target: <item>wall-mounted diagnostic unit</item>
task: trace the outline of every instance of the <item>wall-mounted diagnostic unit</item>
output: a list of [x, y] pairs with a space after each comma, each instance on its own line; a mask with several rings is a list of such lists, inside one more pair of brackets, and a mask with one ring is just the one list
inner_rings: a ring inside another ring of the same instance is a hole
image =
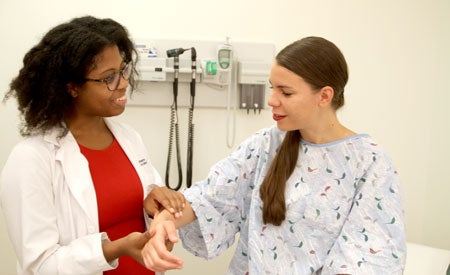
[[[196, 107], [225, 108], [229, 107], [229, 93], [234, 95], [242, 91], [239, 85], [249, 83], [238, 83], [239, 65], [244, 69], [244, 80], [250, 76], [250, 70], [256, 71], [260, 80], [257, 84], [261, 94], [265, 98], [267, 86], [262, 84], [263, 78], [266, 83], [270, 73], [270, 67], [273, 61], [275, 53], [275, 46], [270, 43], [248, 42], [231, 41], [227, 38], [221, 41], [193, 40], [147, 39], [135, 39], [139, 55], [138, 67], [140, 84], [138, 90], [130, 101], [130, 105], [155, 106], [170, 106], [172, 102], [171, 93], [174, 77], [174, 59], [167, 56], [166, 51], [175, 48], [187, 49], [192, 47], [196, 49], [197, 55], [196, 80], [197, 84], [196, 93]], [[178, 100], [178, 107], [188, 107], [190, 103], [189, 83], [192, 79], [191, 60], [188, 53], [179, 54], [178, 81], [179, 85]], [[238, 104], [242, 108], [240, 96], [236, 95], [231, 99], [231, 104]], [[259, 108], [264, 108], [266, 103], [264, 98], [262, 105], [258, 100]], [[248, 102], [250, 106], [254, 106], [253, 102]]]
[[[130, 105], [153, 106], [165, 106], [170, 107], [170, 118], [169, 141], [165, 180], [167, 187], [177, 190], [181, 188], [183, 180], [183, 171], [180, 156], [180, 142], [178, 107], [188, 107], [188, 129], [186, 181], [186, 186], [190, 188], [192, 181], [193, 147], [194, 124], [193, 123], [194, 107], [215, 107], [227, 109], [227, 145], [231, 148], [234, 141], [234, 131], [235, 123], [233, 119], [233, 141], [229, 142], [229, 130], [231, 113], [235, 116], [238, 105], [242, 109], [259, 111], [264, 108], [267, 82], [269, 77], [270, 67], [274, 57], [274, 45], [267, 43], [260, 43], [230, 42], [228, 38], [224, 41], [138, 40], [136, 47], [139, 54], [138, 71], [140, 72], [138, 90], [129, 101]], [[172, 154], [176, 155], [178, 181], [169, 180], [172, 161]]]

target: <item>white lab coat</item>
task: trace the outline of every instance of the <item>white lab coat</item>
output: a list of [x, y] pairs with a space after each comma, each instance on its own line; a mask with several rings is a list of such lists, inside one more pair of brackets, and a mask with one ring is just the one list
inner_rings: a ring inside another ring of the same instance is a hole
[[[76, 141], [70, 132], [61, 139], [58, 139], [59, 131], [55, 130], [44, 136], [37, 136], [28, 138], [16, 145], [10, 155], [2, 172], [0, 190], [0, 198], [10, 237], [18, 259], [17, 269], [19, 274], [100, 274], [117, 266], [118, 261], [106, 262], [102, 250], [102, 241], [108, 240], [106, 234], [99, 232], [98, 213], [96, 196], [87, 161], [80, 151]], [[161, 177], [150, 163], [146, 149], [138, 133], [126, 125], [106, 119], [107, 125], [121, 146], [139, 175], [144, 191], [144, 197], [150, 192], [152, 184], [161, 185]]]

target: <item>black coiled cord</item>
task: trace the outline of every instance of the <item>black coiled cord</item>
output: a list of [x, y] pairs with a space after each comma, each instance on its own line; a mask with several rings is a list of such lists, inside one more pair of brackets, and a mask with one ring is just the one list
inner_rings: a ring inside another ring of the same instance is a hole
[[[182, 169], [180, 156], [179, 135], [178, 121], [177, 108], [178, 82], [178, 78], [179, 62], [178, 56], [175, 56], [174, 63], [174, 72], [173, 93], [174, 99], [171, 108], [170, 128], [169, 133], [169, 141], [168, 154], [166, 166], [165, 183], [167, 187], [173, 190], [179, 190], [182, 185]], [[170, 186], [169, 179], [171, 159], [172, 148], [174, 129], [175, 131], [175, 138], [177, 159], [178, 173], [178, 184], [173, 188]]]
[[192, 183], [192, 177], [193, 155], [193, 139], [194, 135], [193, 114], [194, 109], [195, 101], [196, 73], [196, 50], [193, 46], [191, 49], [191, 58], [192, 66], [191, 64], [192, 73], [190, 87], [190, 104], [188, 122], [188, 130], [187, 163], [187, 178], [186, 182], [187, 188], [191, 187]]

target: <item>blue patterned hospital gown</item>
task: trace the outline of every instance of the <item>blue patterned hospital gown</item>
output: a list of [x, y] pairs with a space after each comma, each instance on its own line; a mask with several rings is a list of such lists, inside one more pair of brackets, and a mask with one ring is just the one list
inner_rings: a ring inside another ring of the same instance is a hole
[[312, 144], [302, 140], [298, 163], [286, 186], [286, 220], [279, 226], [262, 223], [262, 204], [259, 194], [260, 185], [279, 146], [285, 133], [273, 127], [258, 132], [241, 144], [235, 152], [212, 167], [207, 178], [184, 191], [186, 198], [190, 201], [198, 219], [179, 231], [184, 247], [195, 255], [208, 259], [215, 258], [234, 243], [236, 232], [240, 235], [234, 256], [229, 267], [228, 274], [365, 274], [402, 274], [406, 255], [406, 249], [401, 192], [398, 174], [386, 152], [368, 135], [360, 134], [326, 144]]

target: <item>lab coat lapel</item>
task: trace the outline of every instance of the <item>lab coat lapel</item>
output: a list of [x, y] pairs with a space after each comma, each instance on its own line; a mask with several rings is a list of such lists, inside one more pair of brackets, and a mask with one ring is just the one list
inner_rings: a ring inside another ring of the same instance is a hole
[[88, 163], [84, 156], [81, 153], [78, 145], [73, 135], [69, 132], [67, 135], [59, 140], [60, 147], [56, 151], [56, 160], [61, 162], [62, 169], [65, 176], [65, 180], [74, 198], [85, 212], [86, 216], [90, 219], [91, 223], [96, 225], [98, 230], [98, 213], [96, 195], [89, 169]]
[[[139, 145], [136, 140], [135, 140], [126, 134], [129, 134], [116, 124], [113, 120], [105, 119], [105, 121], [108, 127], [113, 134], [124, 151], [128, 158], [132, 164], [139, 177], [144, 190], [144, 198], [148, 194], [150, 186], [142, 182], [149, 177], [143, 174], [145, 173], [141, 167], [144, 162], [146, 163], [148, 160], [144, 158], [140, 158], [137, 156], [147, 156], [141, 152], [136, 152], [137, 148], [140, 148]], [[145, 148], [141, 148], [143, 150]]]

